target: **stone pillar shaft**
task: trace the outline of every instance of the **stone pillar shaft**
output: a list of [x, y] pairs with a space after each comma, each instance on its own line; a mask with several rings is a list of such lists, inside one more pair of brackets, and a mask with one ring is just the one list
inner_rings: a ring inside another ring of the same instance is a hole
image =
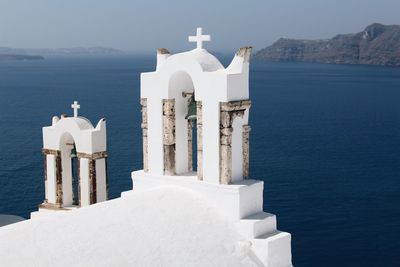
[[48, 203], [48, 190], [47, 173], [47, 154], [43, 154], [44, 158], [44, 186], [45, 196], [44, 203]]
[[81, 207], [81, 181], [80, 164], [80, 158], [77, 158], [77, 166], [78, 182], [78, 207]]
[[[230, 184], [232, 181], [232, 142], [233, 122], [236, 117], [243, 117], [246, 110], [250, 108], [251, 104], [251, 100], [239, 100], [241, 101], [221, 102], [220, 105], [220, 184]], [[248, 147], [244, 149], [244, 142], [242, 139], [243, 155], [243, 166], [244, 168], [246, 163], [246, 168], [243, 169], [243, 177], [248, 177]], [[248, 145], [248, 136], [246, 144]], [[242, 138], [244, 140], [244, 134]]]
[[232, 177], [232, 134], [233, 128], [232, 130], [231, 114], [226, 111], [221, 111], [220, 114], [220, 184], [230, 184]]
[[251, 128], [249, 125], [244, 125], [243, 128], [243, 134], [242, 138], [243, 144], [242, 142], [243, 158], [243, 177], [244, 179], [248, 179], [249, 177], [249, 140]]
[[90, 159], [89, 162], [89, 201], [90, 205], [93, 204], [95, 204], [97, 201], [97, 190], [96, 181], [96, 160], [94, 159]]
[[147, 104], [147, 100], [146, 98], [142, 98], [141, 101], [142, 120], [141, 129], [142, 127], [143, 143], [143, 168], [145, 172], [148, 172], [149, 167], [148, 166], [148, 117]]
[[58, 153], [56, 156], [55, 161], [56, 159], [56, 202], [57, 206], [62, 207], [63, 203], [63, 197], [62, 178], [62, 170], [61, 153]]
[[105, 165], [106, 171], [105, 169], [106, 179], [106, 200], [110, 199], [109, 198], [109, 182], [108, 173], [107, 156], [105, 159]]
[[164, 174], [171, 175], [176, 174], [175, 157], [175, 146], [176, 142], [175, 127], [175, 99], [163, 99], [163, 135], [164, 157]]
[[[45, 198], [43, 203], [39, 207], [61, 208], [63, 204], [63, 199], [62, 176], [62, 170], [61, 151], [57, 150], [42, 148], [42, 152], [44, 156], [44, 171], [45, 193]], [[55, 165], [52, 166], [54, 167], [48, 166], [48, 160], [50, 156], [55, 160], [51, 162]], [[54, 186], [54, 191], [50, 190], [49, 185], [50, 182], [49, 177], [50, 173], [50, 179], [54, 179], [51, 184]], [[50, 195], [49, 197], [50, 191], [54, 194], [50, 199]], [[51, 167], [50, 171], [52, 172], [52, 175], [49, 171], [49, 167]]]
[[193, 121], [189, 120], [188, 120], [187, 124], [188, 138], [188, 171], [193, 171], [193, 123], [194, 125]]
[[197, 126], [197, 172], [198, 180], [203, 180], [203, 170], [202, 166], [203, 162], [203, 143], [202, 124], [202, 104], [201, 100], [196, 102]]

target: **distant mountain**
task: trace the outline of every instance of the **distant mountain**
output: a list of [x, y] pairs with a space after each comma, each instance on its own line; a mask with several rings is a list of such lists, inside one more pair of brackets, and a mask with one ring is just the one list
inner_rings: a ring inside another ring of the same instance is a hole
[[400, 25], [384, 25], [376, 23], [367, 27], [364, 31], [354, 34], [341, 34], [327, 40], [304, 40], [286, 39], [282, 38], [270, 46], [259, 51], [254, 56], [255, 58], [274, 61], [290, 61], [313, 62], [325, 63], [348, 64], [363, 64], [393, 66], [400, 66]]
[[39, 49], [41, 48], [34, 49], [30, 48], [22, 49], [17, 49], [5, 47], [0, 47], [0, 54], [5, 55], [17, 54], [20, 55], [28, 55], [37, 54], [45, 56], [78, 56], [101, 55], [115, 55], [124, 54], [123, 51], [111, 48], [101, 47], [91, 47], [87, 48], [81, 47], [69, 48], [65, 48], [45, 49], [47, 48]]

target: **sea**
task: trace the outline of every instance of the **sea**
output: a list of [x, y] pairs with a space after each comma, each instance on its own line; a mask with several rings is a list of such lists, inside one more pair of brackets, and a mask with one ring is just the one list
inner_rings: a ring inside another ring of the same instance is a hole
[[[340, 266], [400, 266], [400, 68], [372, 66], [332, 65], [324, 64], [263, 62], [254, 60], [251, 64], [250, 77], [250, 94], [252, 101], [250, 112], [251, 135], [250, 140], [250, 177], [265, 181], [264, 210], [278, 215], [278, 229], [292, 233], [293, 266], [315, 267]], [[50, 125], [53, 116], [64, 113], [72, 115], [71, 103], [76, 99], [81, 104], [80, 115], [88, 118], [95, 124], [103, 117], [107, 119], [109, 192], [111, 199], [132, 188], [131, 171], [142, 168], [141, 121], [139, 89], [140, 85], [140, 73], [155, 70], [155, 55], [117, 57], [46, 58], [42, 61], [0, 61], [0, 214], [12, 214], [29, 218], [30, 212], [35, 211], [44, 198], [42, 139], [42, 127]], [[226, 67], [231, 58], [223, 55], [221, 60]]]

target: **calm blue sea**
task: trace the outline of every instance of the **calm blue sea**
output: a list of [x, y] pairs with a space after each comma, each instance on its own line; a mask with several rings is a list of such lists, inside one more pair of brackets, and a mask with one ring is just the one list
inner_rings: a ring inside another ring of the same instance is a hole
[[[293, 261], [295, 266], [400, 266], [400, 69], [379, 67], [289, 63], [252, 62], [250, 87], [253, 104], [251, 110], [251, 177], [265, 181], [264, 205], [266, 211], [278, 214], [279, 229], [292, 233]], [[139, 72], [154, 70], [155, 56], [122, 58], [97, 58], [47, 59], [43, 61], [0, 62], [0, 214], [13, 214], [27, 217], [43, 199], [43, 168], [41, 127], [51, 124], [51, 116], [63, 113], [73, 114], [70, 105], [76, 98], [81, 104], [80, 114], [96, 123], [102, 117], [107, 118], [109, 153], [109, 181], [111, 198], [118, 197], [121, 192], [131, 188], [130, 172], [142, 167], [139, 95]]]

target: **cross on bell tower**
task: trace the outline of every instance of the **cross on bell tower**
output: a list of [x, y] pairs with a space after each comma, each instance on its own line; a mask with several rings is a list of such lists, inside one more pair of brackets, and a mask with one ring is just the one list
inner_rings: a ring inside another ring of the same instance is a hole
[[204, 30], [200, 27], [198, 27], [197, 30], [196, 36], [189, 36], [188, 41], [191, 42], [196, 42], [197, 44], [197, 49], [203, 49], [203, 42], [210, 41], [211, 41], [211, 39], [210, 35], [203, 35], [202, 30]]
[[71, 105], [71, 107], [74, 111], [74, 116], [75, 118], [78, 117], [78, 109], [80, 109], [80, 106], [77, 101], [73, 101], [75, 102]]

